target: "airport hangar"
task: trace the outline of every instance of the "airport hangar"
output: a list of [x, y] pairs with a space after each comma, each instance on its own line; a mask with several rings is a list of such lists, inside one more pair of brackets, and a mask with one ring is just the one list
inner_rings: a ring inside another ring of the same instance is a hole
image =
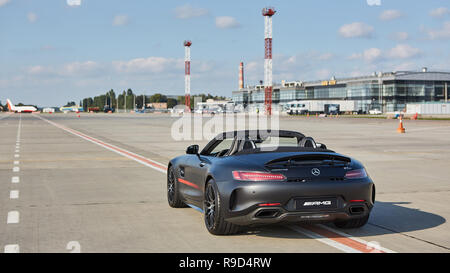
[[[420, 71], [410, 71], [384, 72], [374, 73], [368, 76], [355, 77], [351, 78], [337, 78], [333, 77], [329, 80], [305, 82], [300, 81], [288, 82], [284, 81], [280, 84], [274, 85], [272, 97], [273, 109], [282, 110], [290, 102], [296, 100], [336, 101], [343, 100], [351, 100], [355, 101], [355, 110], [366, 114], [369, 110], [376, 109], [380, 110], [384, 113], [399, 111], [404, 111], [408, 103], [448, 102], [448, 87], [450, 84], [450, 72], [444, 72], [428, 71], [426, 67]], [[235, 105], [242, 105], [254, 111], [258, 108], [260, 112], [264, 110], [264, 85], [257, 85], [255, 86], [248, 86], [232, 92], [232, 99]]]

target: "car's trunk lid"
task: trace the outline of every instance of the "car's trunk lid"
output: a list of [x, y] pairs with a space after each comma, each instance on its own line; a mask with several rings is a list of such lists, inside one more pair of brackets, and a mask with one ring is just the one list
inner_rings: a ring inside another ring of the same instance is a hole
[[269, 161], [264, 164], [266, 169], [272, 172], [282, 173], [287, 177], [288, 181], [297, 182], [304, 182], [312, 180], [321, 180], [325, 178], [333, 180], [343, 180], [346, 172], [351, 161], [351, 159], [347, 157], [335, 154], [317, 153], [307, 153], [309, 154], [293, 155], [277, 158]]

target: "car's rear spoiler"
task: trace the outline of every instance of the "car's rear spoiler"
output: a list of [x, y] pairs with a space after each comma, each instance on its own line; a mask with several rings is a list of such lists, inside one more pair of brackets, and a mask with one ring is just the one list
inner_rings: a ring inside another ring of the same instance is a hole
[[283, 162], [288, 161], [297, 161], [320, 160], [341, 161], [349, 163], [352, 160], [348, 157], [342, 156], [342, 155], [323, 153], [306, 153], [308, 154], [297, 155], [293, 155], [285, 157], [274, 159], [265, 163], [265, 165], [269, 165]]

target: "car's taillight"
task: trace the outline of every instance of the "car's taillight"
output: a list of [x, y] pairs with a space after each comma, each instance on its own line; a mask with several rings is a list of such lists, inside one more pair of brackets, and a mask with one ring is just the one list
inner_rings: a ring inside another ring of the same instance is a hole
[[349, 171], [345, 174], [345, 178], [350, 179], [358, 179], [367, 177], [367, 173], [366, 173], [365, 169], [358, 169]]
[[258, 172], [238, 171], [234, 171], [232, 172], [234, 180], [247, 181], [283, 181], [287, 178], [282, 174], [270, 173], [262, 172]]

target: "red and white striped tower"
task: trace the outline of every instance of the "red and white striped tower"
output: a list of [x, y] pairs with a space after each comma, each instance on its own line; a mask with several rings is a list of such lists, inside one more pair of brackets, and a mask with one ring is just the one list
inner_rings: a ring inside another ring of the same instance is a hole
[[240, 90], [244, 88], [244, 66], [243, 62], [240, 62], [239, 69], [239, 88]]
[[184, 42], [185, 50], [185, 104], [188, 110], [189, 109], [190, 111], [190, 59], [190, 47], [192, 44], [193, 43], [189, 40], [185, 40]]
[[265, 98], [265, 106], [266, 114], [271, 116], [272, 108], [272, 90], [273, 86], [272, 75], [272, 17], [276, 12], [273, 7], [267, 7], [262, 10], [262, 14], [265, 19], [265, 51], [264, 74]]

